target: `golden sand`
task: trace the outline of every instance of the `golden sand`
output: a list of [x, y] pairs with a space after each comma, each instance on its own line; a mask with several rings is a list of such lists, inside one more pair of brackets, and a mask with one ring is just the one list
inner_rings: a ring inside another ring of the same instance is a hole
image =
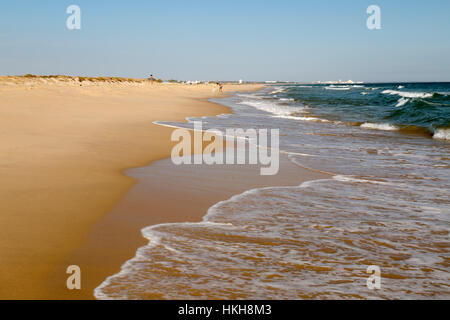
[[[170, 137], [172, 129], [151, 124], [156, 120], [181, 121], [190, 116], [206, 116], [228, 112], [228, 108], [205, 101], [205, 98], [223, 96], [217, 92], [213, 92], [214, 85], [149, 84], [145, 82], [83, 82], [81, 86], [79, 82], [71, 79], [0, 77], [0, 181], [0, 299], [44, 299], [61, 297], [54, 288], [62, 288], [57, 275], [59, 268], [88, 240], [88, 236], [94, 225], [110, 212], [135, 181], [122, 173], [124, 169], [144, 166], [155, 160], [169, 157], [171, 148]], [[260, 89], [260, 85], [225, 85], [225, 92], [253, 90]], [[110, 244], [99, 239], [96, 245], [107, 248]], [[87, 293], [80, 298], [90, 298], [92, 293]]]

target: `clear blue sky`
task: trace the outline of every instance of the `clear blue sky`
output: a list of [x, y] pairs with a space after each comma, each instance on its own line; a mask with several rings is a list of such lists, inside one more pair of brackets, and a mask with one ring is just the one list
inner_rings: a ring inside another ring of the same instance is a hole
[[[203, 80], [210, 79], [278, 80], [307, 81], [349, 79], [365, 81], [450, 81], [450, 0], [444, 0], [388, 0], [339, 0], [308, 1], [294, 0], [227, 0], [158, 0], [69, 0], [0, 0], [0, 74], [60, 74], [98, 76], [147, 77], [151, 73], [165, 79]], [[380, 5], [382, 12], [382, 30], [371, 31], [366, 28], [366, 8], [372, 4]], [[66, 8], [72, 4], [79, 5], [82, 11], [82, 30], [71, 30], [66, 29]]]

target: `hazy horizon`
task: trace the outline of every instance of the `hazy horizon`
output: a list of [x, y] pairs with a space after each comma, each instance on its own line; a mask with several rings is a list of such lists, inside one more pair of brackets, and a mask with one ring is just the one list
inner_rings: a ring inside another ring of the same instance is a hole
[[[74, 76], [112, 76], [145, 78], [152, 74], [161, 79], [194, 80], [292, 81], [305, 82], [348, 80], [368, 82], [435, 82], [450, 81], [450, 43], [446, 40], [450, 35], [450, 2], [442, 0], [422, 1], [410, 1], [400, 0], [393, 3], [386, 1], [323, 1], [319, 3], [287, 0], [277, 1], [229, 1], [222, 3], [206, 1], [167, 1], [161, 2], [133, 0], [116, 4], [102, 0], [93, 2], [85, 0], [56, 2], [48, 0], [38, 2], [22, 0], [0, 2], [0, 75], [44, 74], [62, 74]], [[66, 28], [67, 9], [72, 3], [81, 7], [81, 30], [70, 30]], [[381, 30], [369, 30], [366, 25], [368, 5], [377, 4], [381, 9]]]

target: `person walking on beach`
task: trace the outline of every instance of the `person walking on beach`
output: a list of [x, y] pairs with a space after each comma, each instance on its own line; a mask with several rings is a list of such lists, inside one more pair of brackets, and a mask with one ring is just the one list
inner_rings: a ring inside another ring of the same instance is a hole
[[153, 75], [151, 74], [149, 78], [151, 86], [152, 85], [153, 85], [155, 79]]
[[217, 82], [217, 84], [219, 88], [219, 92], [222, 93], [223, 93], [223, 85], [219, 82]]

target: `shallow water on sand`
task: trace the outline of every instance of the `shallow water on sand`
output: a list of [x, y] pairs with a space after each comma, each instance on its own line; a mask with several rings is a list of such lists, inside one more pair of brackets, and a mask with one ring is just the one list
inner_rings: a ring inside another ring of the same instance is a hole
[[[385, 127], [380, 130], [348, 124], [338, 119], [323, 118], [311, 112], [306, 105], [282, 95], [286, 87], [273, 87], [255, 94], [239, 94], [220, 101], [233, 107], [235, 114], [201, 119], [205, 129], [246, 128], [280, 128], [280, 148], [289, 155], [291, 161], [305, 167], [332, 173], [334, 178], [307, 182], [295, 187], [273, 187], [251, 190], [219, 203], [210, 208], [201, 223], [179, 223], [151, 226], [141, 231], [150, 243], [139, 249], [135, 257], [123, 265], [121, 272], [108, 278], [95, 292], [97, 298], [140, 299], [287, 299], [320, 298], [403, 299], [450, 299], [449, 247], [450, 213], [450, 143], [416, 134], [407, 134]], [[372, 264], [381, 268], [381, 290], [369, 290], [366, 285], [368, 275], [366, 270]], [[181, 127], [192, 127], [192, 123], [164, 123]]]

